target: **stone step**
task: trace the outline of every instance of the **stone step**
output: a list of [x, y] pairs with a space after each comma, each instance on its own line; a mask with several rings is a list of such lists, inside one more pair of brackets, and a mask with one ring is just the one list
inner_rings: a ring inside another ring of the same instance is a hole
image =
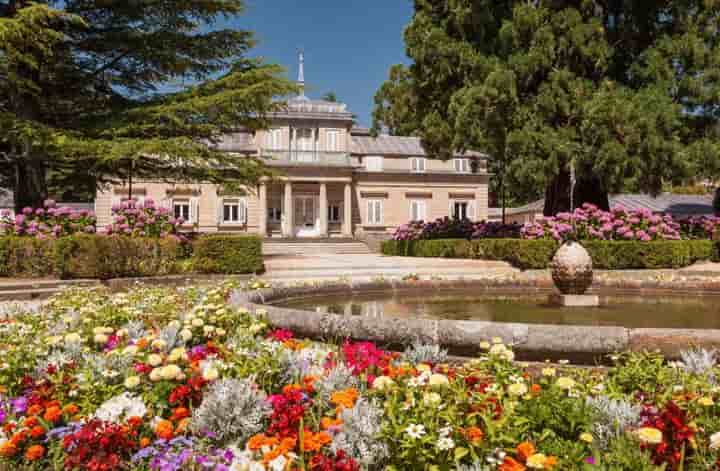
[[46, 299], [62, 290], [59, 288], [42, 288], [38, 289], [6, 290], [0, 291], [0, 301], [19, 301], [41, 299]]
[[16, 279], [10, 280], [4, 280], [0, 278], [0, 293], [11, 291], [27, 290], [46, 289], [53, 289], [57, 290], [67, 287], [82, 287], [95, 286], [99, 285], [99, 281], [93, 280], [20, 280]]

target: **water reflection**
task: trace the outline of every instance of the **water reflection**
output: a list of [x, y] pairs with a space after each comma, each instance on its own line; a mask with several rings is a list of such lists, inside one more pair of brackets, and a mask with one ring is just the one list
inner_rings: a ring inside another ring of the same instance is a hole
[[364, 316], [370, 318], [393, 317], [419, 317], [507, 322], [597, 325], [620, 325], [630, 327], [715, 328], [720, 329], [720, 297], [613, 295], [601, 295], [601, 308], [560, 308], [547, 305], [546, 295], [480, 295], [464, 292], [445, 294], [404, 295], [400, 294], [347, 296], [320, 299], [312, 298], [287, 302], [285, 306], [310, 310], [320, 313], [332, 313], [350, 316]]

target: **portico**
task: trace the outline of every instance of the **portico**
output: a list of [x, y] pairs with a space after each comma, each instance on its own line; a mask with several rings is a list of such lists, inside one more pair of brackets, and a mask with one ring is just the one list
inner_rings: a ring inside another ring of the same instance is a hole
[[289, 238], [317, 237], [321, 238], [333, 236], [352, 237], [353, 233], [352, 226], [353, 200], [352, 177], [323, 177], [289, 176], [273, 180], [266, 179], [261, 182], [258, 194], [259, 198], [259, 233], [265, 237], [279, 236]]

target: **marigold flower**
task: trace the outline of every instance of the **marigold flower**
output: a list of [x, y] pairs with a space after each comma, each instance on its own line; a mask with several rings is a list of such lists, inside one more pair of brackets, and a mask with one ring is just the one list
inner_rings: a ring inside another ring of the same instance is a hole
[[45, 453], [45, 448], [40, 445], [33, 445], [26, 450], [25, 457], [28, 461], [33, 461], [41, 459]]
[[323, 446], [328, 444], [332, 442], [330, 435], [324, 432], [313, 433], [307, 430], [306, 430], [303, 436], [303, 450], [306, 452], [314, 452], [320, 450]]
[[520, 463], [511, 457], [506, 456], [502, 464], [498, 467], [498, 471], [525, 471], [526, 467], [521, 463]]
[[16, 455], [18, 451], [18, 447], [11, 439], [0, 444], [0, 456], [7, 458], [10, 458]]
[[43, 412], [43, 408], [42, 406], [38, 404], [34, 404], [27, 409], [27, 415], [38, 415], [42, 413]]
[[321, 427], [325, 430], [326, 430], [333, 427], [337, 427], [341, 426], [343, 422], [339, 419], [335, 419], [328, 417], [323, 417], [321, 420]]
[[359, 392], [354, 388], [349, 388], [342, 391], [335, 392], [331, 395], [330, 400], [333, 404], [349, 409], [354, 407], [355, 403], [359, 396]]
[[47, 409], [44, 414], [43, 417], [44, 420], [51, 423], [55, 423], [61, 420], [62, 416], [62, 410], [57, 406], [52, 406]]
[[471, 443], [475, 444], [480, 442], [484, 438], [484, 434], [480, 428], [473, 426], [468, 428], [464, 432], [465, 436]]
[[37, 417], [32, 416], [34, 417], [28, 417], [24, 419], [23, 424], [24, 427], [31, 428], [39, 424]]
[[139, 442], [140, 449], [141, 448], [145, 448], [149, 446], [152, 443], [150, 439], [146, 437], [142, 437]]
[[536, 452], [535, 446], [531, 443], [527, 442], [521, 442], [517, 447], [517, 453], [519, 458], [524, 462], [532, 455]]
[[190, 416], [191, 415], [189, 410], [185, 407], [178, 407], [174, 409], [170, 420], [176, 422], [186, 418]]
[[155, 434], [160, 438], [168, 440], [172, 439], [174, 435], [174, 427], [172, 423], [168, 420], [162, 420], [157, 423], [155, 430]]
[[186, 418], [181, 420], [180, 420], [177, 426], [176, 430], [177, 434], [182, 434], [186, 432], [190, 424], [190, 418]]
[[32, 438], [37, 439], [45, 435], [46, 431], [44, 427], [40, 425], [35, 425], [30, 431], [30, 435]]
[[63, 413], [67, 415], [72, 416], [76, 415], [79, 411], [79, 407], [77, 405], [73, 404], [69, 404], [65, 406], [64, 405], [63, 409]]

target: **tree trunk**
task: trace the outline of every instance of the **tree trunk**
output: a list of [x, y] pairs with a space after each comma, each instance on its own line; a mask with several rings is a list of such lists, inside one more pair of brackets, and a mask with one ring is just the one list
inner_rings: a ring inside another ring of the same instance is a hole
[[43, 162], [35, 160], [21, 160], [16, 163], [16, 179], [14, 191], [14, 203], [16, 212], [20, 212], [25, 207], [37, 208], [42, 206], [48, 195], [46, 175], [46, 169]]
[[[545, 202], [543, 214], [546, 216], [553, 216], [560, 212], [568, 212], [571, 210], [570, 205], [570, 189], [571, 185], [569, 172], [563, 171], [557, 176], [547, 185], [545, 195]], [[574, 195], [574, 208], [580, 207], [585, 203], [590, 203], [595, 205], [604, 210], [609, 210], [609, 203], [608, 194], [603, 185], [601, 179], [595, 176], [578, 178], [575, 186]]]

